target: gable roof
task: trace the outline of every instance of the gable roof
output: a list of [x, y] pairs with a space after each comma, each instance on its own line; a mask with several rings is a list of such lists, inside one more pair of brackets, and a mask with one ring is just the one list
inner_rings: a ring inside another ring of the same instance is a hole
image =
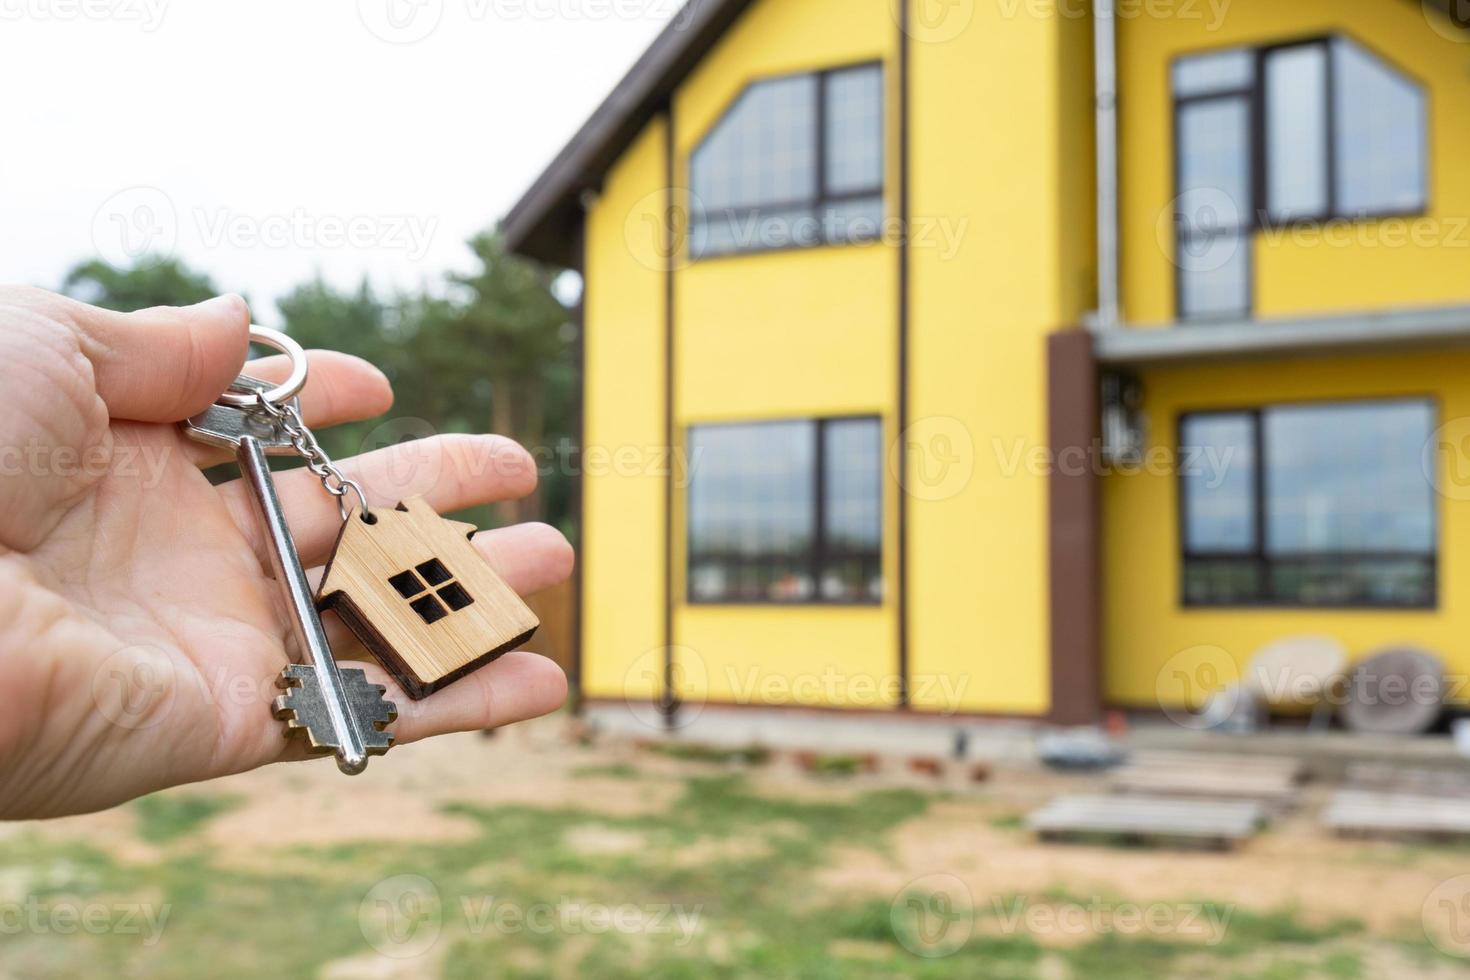
[[667, 102], [674, 90], [754, 0], [688, 0], [610, 94], [506, 215], [501, 226], [508, 250], [553, 264], [572, 268], [581, 265], [575, 244], [582, 215], [580, 199], [584, 191], [598, 188], [608, 170], [649, 121]]

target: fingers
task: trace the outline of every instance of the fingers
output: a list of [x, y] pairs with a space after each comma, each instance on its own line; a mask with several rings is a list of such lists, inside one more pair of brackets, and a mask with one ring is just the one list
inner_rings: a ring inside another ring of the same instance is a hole
[[365, 667], [370, 679], [387, 687], [389, 700], [394, 700], [400, 715], [391, 728], [400, 744], [446, 733], [494, 728], [541, 716], [556, 710], [565, 702], [568, 682], [563, 671], [554, 661], [534, 653], [513, 651], [420, 701], [409, 700], [394, 681], [376, 664]]
[[[314, 350], [308, 352], [308, 381], [300, 396], [300, 406], [304, 421], [309, 427], [320, 428], [374, 417], [390, 410], [393, 400], [392, 387], [380, 370], [360, 358], [334, 351]], [[273, 356], [246, 363], [241, 372], [268, 382], [283, 381], [290, 372], [289, 360], [283, 356]], [[216, 465], [234, 458], [229, 451], [187, 440], [185, 444], [191, 460], [200, 468]]]
[[113, 418], [153, 422], [174, 422], [191, 416], [211, 404], [239, 372], [248, 351], [249, 310], [242, 297], [228, 294], [187, 308], [159, 307], [131, 313], [118, 313], [55, 296], [56, 312], [72, 325], [95, 374], [96, 390]]
[[573, 548], [556, 528], [540, 523], [527, 523], [477, 533], [471, 541], [512, 589], [522, 596], [531, 595], [561, 583], [570, 576], [574, 562]]
[[[535, 463], [527, 452], [513, 441], [494, 435], [442, 435], [391, 446], [339, 463], [345, 476], [362, 486], [371, 507], [393, 507], [406, 498], [421, 495], [439, 513], [526, 496], [536, 485]], [[342, 526], [336, 500], [324, 491], [318, 478], [304, 468], [278, 473], [275, 483], [304, 565], [324, 562]], [[248, 487], [239, 479], [218, 488], [237, 523], [264, 561], [268, 561], [258, 522], [254, 515]]]

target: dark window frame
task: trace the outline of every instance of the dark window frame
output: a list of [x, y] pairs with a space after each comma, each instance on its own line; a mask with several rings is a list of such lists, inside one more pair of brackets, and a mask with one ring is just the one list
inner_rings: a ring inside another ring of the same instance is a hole
[[[1174, 199], [1182, 195], [1181, 109], [1215, 100], [1245, 100], [1249, 111], [1251, 201], [1248, 213], [1236, 231], [1247, 250], [1246, 302], [1238, 313], [1188, 315], [1183, 306], [1184, 269], [1178, 258], [1182, 241], [1179, 219], [1174, 216], [1174, 273], [1176, 318], [1194, 323], [1227, 321], [1239, 316], [1252, 317], [1256, 304], [1256, 272], [1253, 251], [1255, 234], [1263, 230], [1289, 228], [1342, 220], [1368, 222], [1421, 217], [1430, 213], [1433, 183], [1432, 88], [1426, 81], [1348, 31], [1335, 31], [1260, 45], [1237, 45], [1186, 52], [1171, 59], [1167, 72], [1171, 109]], [[1338, 86], [1336, 60], [1331, 52], [1334, 40], [1350, 41], [1415, 86], [1425, 103], [1423, 198], [1416, 207], [1349, 213], [1339, 209], [1337, 139], [1339, 131], [1336, 92]], [[1318, 47], [1325, 53], [1324, 112], [1326, 148], [1323, 177], [1326, 203], [1323, 213], [1273, 217], [1269, 208], [1269, 161], [1266, 129], [1268, 124], [1266, 80], [1266, 63], [1274, 53], [1305, 47]], [[1252, 62], [1250, 85], [1183, 96], [1174, 94], [1174, 71], [1180, 62], [1236, 50], [1248, 51]]]
[[[812, 495], [813, 537], [810, 553], [806, 558], [813, 585], [812, 596], [800, 599], [696, 598], [690, 594], [689, 583], [696, 558], [688, 494], [697, 476], [692, 476], [685, 497], [683, 537], [685, 554], [684, 603], [690, 606], [721, 607], [789, 607], [794, 608], [827, 607], [877, 608], [885, 605], [889, 591], [885, 566], [887, 528], [884, 471], [881, 464], [884, 426], [884, 417], [876, 412], [825, 416], [797, 416], [691, 424], [684, 428], [683, 443], [688, 448], [693, 430], [800, 423], [809, 423], [814, 426]], [[821, 573], [829, 561], [870, 557], [869, 553], [829, 548], [826, 541], [826, 438], [828, 425], [844, 422], [874, 422], [878, 426], [880, 455], [879, 492], [879, 536], [876, 562], [883, 581], [882, 596], [851, 598], [826, 598], [821, 595]], [[698, 556], [739, 564], [765, 561], [769, 558], [706, 552]]]
[[[1399, 551], [1308, 552], [1271, 554], [1267, 549], [1266, 445], [1263, 417], [1270, 410], [1306, 406], [1318, 407], [1351, 406], [1379, 403], [1421, 403], [1431, 408], [1435, 422], [1442, 418], [1442, 408], [1435, 395], [1408, 393], [1360, 398], [1302, 399], [1241, 406], [1180, 411], [1175, 419], [1177, 527], [1179, 554], [1177, 597], [1179, 606], [1186, 611], [1255, 610], [1371, 610], [1410, 612], [1438, 611], [1440, 605], [1441, 563], [1441, 519], [1438, 495], [1431, 491], [1430, 527], [1433, 545], [1429, 552]], [[1258, 586], [1263, 589], [1274, 566], [1293, 562], [1332, 561], [1396, 561], [1426, 561], [1429, 585], [1427, 602], [1411, 603], [1361, 601], [1312, 603], [1274, 598], [1262, 593], [1251, 599], [1193, 600], [1187, 594], [1186, 582], [1191, 561], [1238, 563], [1256, 568]], [[1182, 465], [1178, 465], [1179, 453], [1184, 447], [1184, 429], [1191, 419], [1219, 417], [1250, 417], [1252, 428], [1252, 452], [1256, 463], [1252, 474], [1253, 548], [1243, 551], [1190, 549], [1188, 534], [1189, 512]]]
[[[867, 59], [820, 69], [795, 71], [752, 77], [705, 130], [686, 156], [685, 163], [689, 193], [693, 195], [693, 172], [695, 156], [736, 110], [755, 87], [763, 83], [796, 78], [813, 77], [816, 84], [813, 130], [815, 182], [816, 195], [812, 199], [778, 201], [713, 210], [709, 214], [749, 221], [765, 213], [803, 209], [810, 210], [820, 222], [824, 210], [842, 204], [877, 197], [883, 201], [885, 216], [887, 211], [889, 125], [888, 68], [883, 59]], [[829, 192], [827, 169], [828, 145], [827, 122], [827, 92], [830, 76], [874, 67], [879, 71], [881, 92], [879, 149], [884, 178], [874, 187], [838, 192]], [[689, 261], [699, 262], [783, 252], [866, 244], [883, 240], [881, 227], [870, 234], [833, 238], [823, 232], [813, 241], [731, 248], [710, 253], [694, 254], [693, 245], [697, 221], [694, 208], [688, 207], [689, 227], [686, 237]]]

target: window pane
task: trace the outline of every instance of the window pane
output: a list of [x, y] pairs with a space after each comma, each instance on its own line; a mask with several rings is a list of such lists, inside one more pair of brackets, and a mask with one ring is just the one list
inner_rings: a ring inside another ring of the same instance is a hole
[[697, 215], [691, 229], [691, 255], [702, 257], [734, 252], [810, 246], [823, 242], [824, 227], [822, 218], [809, 206], [794, 208], [764, 208], [726, 209]]
[[875, 600], [882, 597], [881, 543], [882, 525], [882, 473], [881, 422], [875, 418], [827, 421], [824, 438], [824, 566], [821, 571], [822, 598], [841, 601]]
[[768, 80], [751, 85], [691, 157], [690, 176], [696, 220], [700, 209], [715, 210], [806, 202], [816, 197], [816, 78], [810, 74]]
[[1185, 518], [1185, 551], [1191, 553], [1250, 553], [1256, 548], [1254, 488], [1255, 473], [1254, 416], [1242, 413], [1196, 415], [1185, 418], [1181, 426], [1181, 442], [1178, 459]]
[[827, 194], [840, 194], [873, 190], [883, 185], [883, 73], [877, 65], [831, 73], [827, 78], [825, 182]]
[[1250, 110], [1246, 98], [1226, 98], [1185, 105], [1179, 111], [1179, 195], [1176, 217], [1181, 231], [1191, 235], [1238, 228], [1248, 224], [1251, 206]]
[[1251, 241], [1243, 235], [1232, 233], [1215, 236], [1180, 240], [1178, 262], [1180, 269], [1179, 313], [1182, 318], [1226, 317], [1248, 314], [1251, 308], [1251, 290], [1250, 273]]
[[1339, 209], [1347, 215], [1421, 211], [1426, 201], [1426, 100], [1419, 87], [1357, 44], [1344, 38], [1334, 43], [1337, 118], [1336, 149], [1338, 162], [1337, 189]]
[[1325, 215], [1329, 207], [1327, 179], [1328, 128], [1327, 113], [1327, 46], [1312, 44], [1278, 50], [1268, 54], [1265, 65], [1265, 89], [1268, 210], [1273, 218], [1284, 219]]
[[1172, 82], [1175, 96], [1181, 98], [1248, 89], [1254, 85], [1254, 52], [1249, 49], [1234, 49], [1227, 51], [1178, 59], [1173, 65]]
[[1264, 599], [1261, 563], [1253, 558], [1192, 558], [1186, 562], [1184, 572], [1184, 599], [1188, 605], [1227, 605], [1257, 603]]
[[883, 228], [884, 202], [881, 196], [858, 198], [834, 203], [824, 208], [823, 219], [828, 240], [835, 242], [870, 241], [879, 237]]
[[1394, 559], [1334, 557], [1330, 558], [1278, 560], [1272, 563], [1270, 575], [1270, 594], [1274, 601], [1291, 605], [1323, 606], [1368, 605], [1421, 607], [1433, 604], [1435, 595], [1433, 558]]
[[1431, 554], [1434, 550], [1433, 492], [1421, 466], [1422, 451], [1434, 428], [1433, 407], [1423, 402], [1388, 402], [1319, 406], [1295, 406], [1272, 409], [1265, 414], [1267, 551], [1289, 555], [1375, 552]]
[[811, 558], [813, 541], [815, 425], [807, 421], [709, 427], [690, 429], [691, 470], [689, 501], [690, 596], [696, 601], [794, 601], [812, 597]]

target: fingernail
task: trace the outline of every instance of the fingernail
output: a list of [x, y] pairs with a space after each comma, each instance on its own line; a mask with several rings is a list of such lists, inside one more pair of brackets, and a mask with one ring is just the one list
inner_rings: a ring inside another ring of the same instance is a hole
[[198, 313], [211, 317], [217, 317], [235, 320], [248, 320], [249, 316], [248, 305], [242, 297], [233, 293], [227, 293], [195, 304], [188, 308]]

